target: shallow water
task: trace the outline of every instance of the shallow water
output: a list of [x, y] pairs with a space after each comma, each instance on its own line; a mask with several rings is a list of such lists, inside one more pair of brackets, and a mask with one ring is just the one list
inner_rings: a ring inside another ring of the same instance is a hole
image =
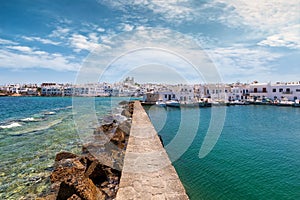
[[[53, 166], [56, 153], [60, 151], [68, 151], [81, 154], [81, 145], [85, 140], [85, 135], [91, 134], [105, 116], [112, 114], [119, 115], [121, 110], [117, 103], [123, 100], [129, 100], [126, 98], [88, 98], [52, 97], [2, 97], [0, 100], [0, 180], [0, 199], [23, 199], [21, 198], [33, 199], [37, 196], [49, 191], [50, 182], [49, 177]], [[89, 111], [92, 110], [97, 120], [85, 117], [92, 113], [86, 113], [84, 109], [80, 108], [85, 106], [90, 107]], [[93, 107], [87, 102], [93, 102]], [[78, 105], [76, 110], [73, 105]], [[81, 123], [85, 125], [79, 127]]]
[[[190, 124], [183, 128], [188, 139], [191, 128], [200, 118], [196, 135], [192, 143], [187, 149], [183, 155], [173, 163], [182, 181], [191, 200], [208, 199], [231, 199], [267, 199], [300, 199], [300, 109], [291, 107], [259, 106], [232, 106], [226, 108], [226, 114], [225, 123], [219, 139], [211, 152], [205, 158], [199, 159], [199, 151], [207, 131], [211, 117], [211, 108], [199, 109], [179, 109], [169, 108], [147, 107], [150, 118], [156, 128], [164, 141], [165, 145], [170, 144], [177, 134], [182, 121], [181, 117], [183, 112], [189, 112], [188, 120]], [[166, 148], [170, 157], [180, 148], [180, 143], [179, 145]], [[201, 112], [199, 117], [197, 112]]]

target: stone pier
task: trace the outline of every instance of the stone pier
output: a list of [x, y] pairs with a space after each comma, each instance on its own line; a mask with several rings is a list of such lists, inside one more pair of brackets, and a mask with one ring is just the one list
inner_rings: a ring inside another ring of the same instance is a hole
[[134, 104], [134, 110], [132, 120], [132, 124], [126, 152], [124, 162], [119, 188], [116, 200], [135, 200], [139, 199], [148, 200], [162, 200], [166, 199], [175, 200], [185, 200], [189, 199], [181, 182], [167, 154], [160, 141], [159, 137], [145, 111], [141, 105], [137, 100]]

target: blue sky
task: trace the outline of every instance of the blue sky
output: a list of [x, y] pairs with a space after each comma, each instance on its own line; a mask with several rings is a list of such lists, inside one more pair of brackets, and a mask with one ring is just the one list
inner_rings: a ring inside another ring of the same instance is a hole
[[[212, 61], [218, 70], [224, 82], [251, 82], [256, 79], [261, 82], [274, 81], [300, 81], [300, 13], [300, 0], [255, 0], [251, 1], [237, 0], [212, 0], [208, 1], [190, 0], [66, 0], [59, 1], [47, 0], [11, 0], [9, 1], [0, 1], [0, 84], [11, 83], [74, 82], [78, 72], [89, 56], [96, 49], [107, 49], [118, 48], [118, 44], [111, 45], [116, 37], [125, 33], [140, 34], [142, 30], [159, 29], [169, 30], [185, 36], [201, 47]], [[143, 34], [143, 40], [150, 40], [153, 34]], [[144, 70], [151, 69], [151, 65], [143, 66]], [[174, 50], [180, 44], [174, 42]], [[138, 80], [143, 81], [142, 74]], [[153, 69], [157, 69], [157, 65], [153, 65]], [[167, 42], [160, 39], [161, 43]], [[145, 80], [150, 81], [149, 76]], [[172, 46], [169, 41], [168, 47]], [[186, 70], [182, 69], [182, 74]], [[127, 46], [127, 50], [131, 49]]]

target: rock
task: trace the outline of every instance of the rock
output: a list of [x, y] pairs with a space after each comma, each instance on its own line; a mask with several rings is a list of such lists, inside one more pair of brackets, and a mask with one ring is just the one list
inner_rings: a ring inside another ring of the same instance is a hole
[[104, 124], [97, 128], [94, 132], [94, 134], [99, 134], [103, 133], [108, 134], [112, 132], [114, 132], [115, 129], [117, 125], [116, 126], [116, 121], [114, 121], [111, 123]]
[[70, 179], [74, 176], [79, 176], [84, 174], [86, 167], [80, 162], [78, 158], [76, 159], [65, 159], [58, 161], [60, 162], [55, 163], [55, 169], [50, 176], [50, 179], [52, 183], [57, 182], [61, 182], [65, 180]]
[[71, 185], [64, 182], [63, 181], [60, 185], [57, 197], [57, 199], [63, 199], [61, 200], [71, 198], [75, 193], [76, 195], [76, 192], [75, 187]]
[[[94, 158], [90, 156], [85, 156], [83, 157], [70, 158], [58, 160], [55, 164], [55, 169], [52, 173], [50, 177], [52, 183], [52, 187], [53, 191], [57, 194], [57, 199], [77, 199], [88, 200], [105, 199], [105, 195], [100, 191], [89, 177], [100, 175], [99, 170], [97, 171], [93, 168], [95, 170], [91, 170], [91, 166], [93, 166]], [[86, 173], [89, 173], [89, 176], [86, 177]], [[102, 172], [104, 177], [105, 177], [105, 172]], [[90, 170], [86, 170], [88, 166]]]
[[105, 195], [97, 188], [89, 178], [81, 177], [74, 177], [74, 178], [70, 180], [66, 180], [61, 183], [59, 191], [57, 197], [57, 199], [67, 199], [74, 195], [75, 194], [79, 197], [84, 200], [103, 200], [105, 199]]
[[125, 121], [120, 124], [119, 124], [118, 128], [123, 131], [126, 135], [127, 136], [129, 136], [131, 127], [131, 122], [128, 120]]
[[124, 100], [125, 101], [122, 101], [118, 104], [121, 105], [128, 105], [129, 102]]
[[115, 191], [108, 188], [103, 188], [102, 190], [108, 197], [112, 198], [116, 196], [116, 192]]
[[82, 200], [80, 197], [75, 194], [72, 195], [72, 196], [67, 199], [68, 200]]
[[113, 136], [110, 141], [116, 145], [120, 148], [123, 149], [125, 146], [125, 133], [118, 127], [116, 130], [115, 134]]
[[122, 111], [121, 115], [125, 116], [126, 117], [131, 118], [132, 116], [132, 115], [129, 111], [125, 109], [125, 110]]
[[107, 115], [109, 116], [105, 116], [102, 121], [103, 124], [107, 124], [116, 123], [116, 120], [113, 115]]
[[77, 155], [69, 152], [60, 152], [56, 154], [55, 162], [56, 160], [56, 162], [62, 160], [63, 159], [74, 158], [79, 157]]
[[104, 170], [102, 165], [97, 161], [93, 161], [87, 170], [86, 169], [85, 176], [90, 178], [96, 186], [102, 185], [100, 184], [104, 182], [107, 180], [106, 172]]

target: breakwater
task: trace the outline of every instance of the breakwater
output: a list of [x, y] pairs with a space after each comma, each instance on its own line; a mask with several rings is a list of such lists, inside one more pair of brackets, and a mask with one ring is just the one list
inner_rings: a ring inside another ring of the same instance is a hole
[[134, 102], [134, 110], [132, 118], [132, 124], [129, 138], [126, 150], [121, 178], [116, 200], [139, 199], [189, 199], [181, 182], [174, 168], [171, 163], [165, 150], [162, 145], [160, 140], [148, 116], [139, 101]]

